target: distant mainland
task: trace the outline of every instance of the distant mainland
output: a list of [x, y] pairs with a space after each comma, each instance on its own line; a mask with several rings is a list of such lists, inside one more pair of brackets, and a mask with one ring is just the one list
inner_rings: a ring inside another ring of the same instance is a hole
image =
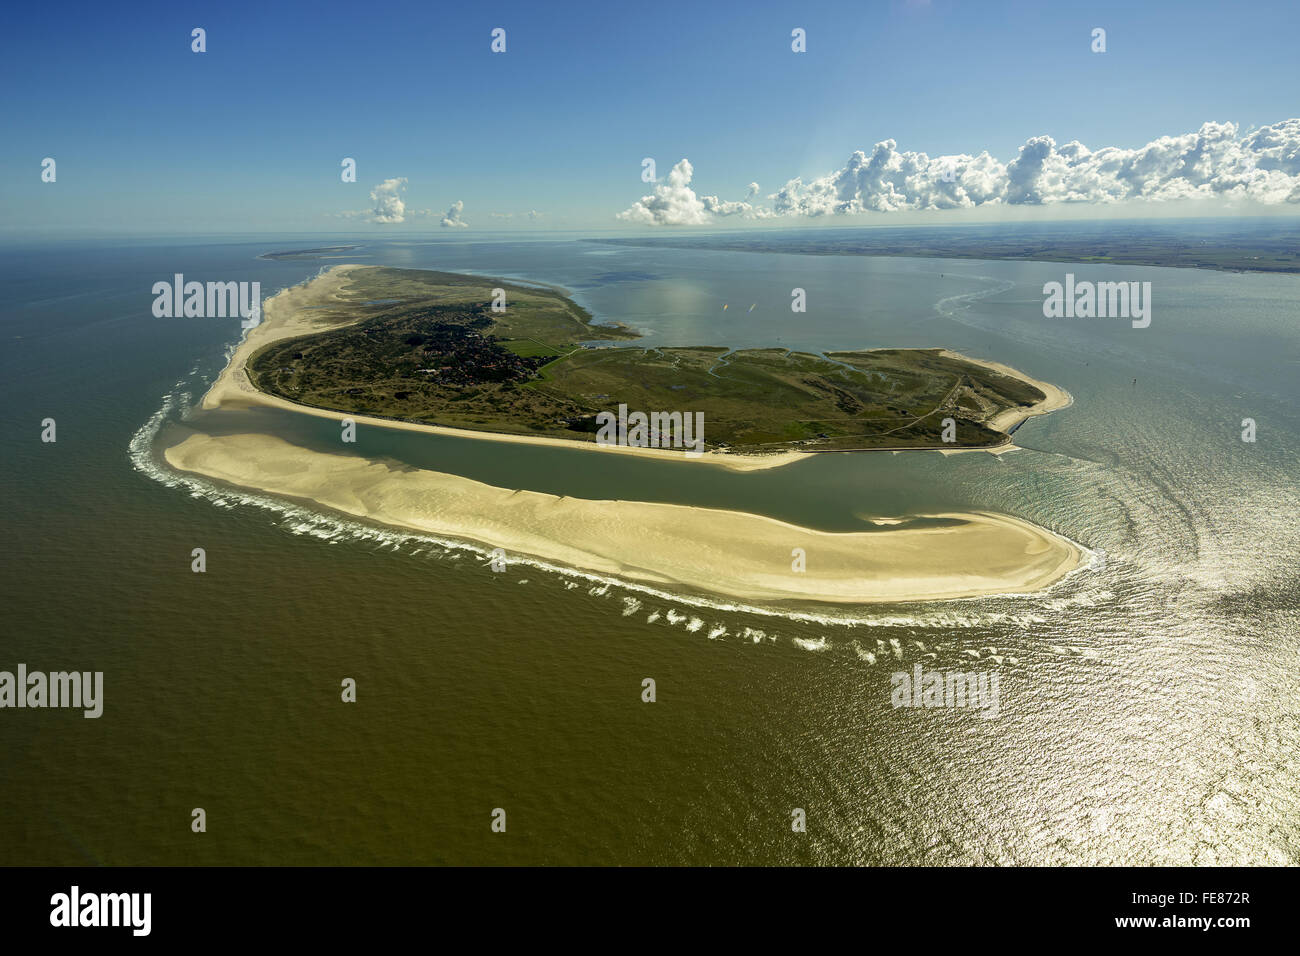
[[923, 257], [974, 260], [1024, 260], [1101, 265], [1137, 265], [1241, 272], [1300, 273], [1300, 226], [1294, 218], [1265, 218], [1237, 220], [1119, 220], [939, 226], [813, 228], [646, 237], [607, 238], [587, 240], [615, 245], [716, 250], [780, 254], [891, 257]]

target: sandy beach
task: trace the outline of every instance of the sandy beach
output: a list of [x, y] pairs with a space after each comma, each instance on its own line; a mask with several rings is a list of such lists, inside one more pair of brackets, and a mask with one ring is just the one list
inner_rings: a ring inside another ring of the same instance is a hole
[[[933, 600], [1033, 591], [1052, 584], [1079, 564], [1081, 550], [1064, 538], [1016, 518], [984, 513], [937, 515], [952, 522], [940, 527], [913, 527], [908, 519], [885, 530], [849, 533], [821, 532], [749, 513], [648, 502], [581, 499], [495, 487], [466, 478], [347, 455], [328, 454], [302, 448], [271, 436], [247, 434], [216, 437], [196, 433], [164, 453], [171, 467], [275, 495], [311, 501], [347, 515], [407, 529], [476, 542], [560, 564], [654, 584], [692, 587], [747, 600], [800, 600], [853, 604]], [[806, 553], [806, 572], [792, 570], [792, 551], [799, 547]]]

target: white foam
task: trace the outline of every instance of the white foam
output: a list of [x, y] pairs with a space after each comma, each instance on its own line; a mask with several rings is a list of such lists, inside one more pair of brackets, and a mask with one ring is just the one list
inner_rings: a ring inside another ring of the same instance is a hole
[[828, 641], [824, 636], [816, 639], [796, 638], [791, 638], [794, 644], [805, 650], [815, 652], [821, 652], [826, 650], [830, 646]]
[[1010, 290], [1016, 286], [1014, 282], [987, 276], [964, 276], [952, 274], [955, 278], [970, 279], [976, 281], [991, 283], [993, 287], [946, 297], [936, 302], [934, 308], [937, 313], [949, 318], [955, 317], [959, 310], [948, 306], [960, 304], [967, 307], [972, 303]]
[[870, 665], [874, 665], [877, 661], [876, 654], [870, 651], [865, 650], [857, 641], [853, 641], [852, 645], [858, 658]]

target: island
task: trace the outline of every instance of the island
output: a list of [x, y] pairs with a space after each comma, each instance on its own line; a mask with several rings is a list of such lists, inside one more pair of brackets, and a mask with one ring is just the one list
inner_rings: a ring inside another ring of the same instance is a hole
[[877, 349], [816, 354], [776, 348], [735, 350], [717, 346], [648, 348], [624, 344], [640, 336], [622, 325], [599, 325], [559, 290], [442, 272], [364, 266], [347, 269], [348, 284], [312, 306], [312, 330], [263, 344], [246, 362], [248, 381], [256, 391], [311, 408], [482, 432], [594, 443], [603, 414], [619, 408], [700, 416], [707, 450], [748, 457], [783, 452], [997, 448], [1010, 442], [1008, 431], [1027, 416], [1061, 406], [1061, 392], [1002, 366], [974, 361], [941, 349]]
[[[363, 447], [341, 445], [337, 453], [302, 447], [237, 419], [242, 410], [269, 406], [355, 424], [504, 442], [544, 444], [590, 453], [630, 454], [699, 462], [740, 471], [782, 467], [814, 457], [809, 449], [880, 449], [910, 441], [912, 450], [931, 447], [928, 420], [940, 410], [962, 419], [965, 442], [1002, 441], [1017, 421], [1069, 404], [1069, 394], [994, 363], [979, 363], [942, 350], [889, 350], [816, 356], [773, 350], [644, 349], [628, 346], [636, 330], [596, 323], [560, 290], [468, 276], [345, 264], [268, 299], [261, 324], [249, 329], [185, 428], [161, 453], [170, 467], [227, 485], [307, 502], [356, 519], [478, 548], [486, 557], [499, 549], [535, 565], [611, 578], [669, 595], [693, 592], [763, 603], [868, 604], [940, 600], [1035, 591], [1050, 586], [1079, 566], [1086, 551], [1069, 539], [1016, 517], [981, 511], [864, 519], [861, 531], [827, 532], [747, 512], [660, 502], [587, 499], [492, 486], [466, 477], [366, 455]], [[598, 446], [582, 423], [593, 406], [649, 396], [677, 396], [677, 408], [707, 401], [740, 449], [724, 448], [711, 431], [712, 450], [693, 460], [675, 450]], [[826, 437], [805, 438], [809, 407]], [[494, 289], [505, 290], [506, 312], [493, 312]], [[205, 431], [204, 414], [223, 414], [222, 427]], [[771, 405], [774, 396], [795, 398], [791, 410]]]

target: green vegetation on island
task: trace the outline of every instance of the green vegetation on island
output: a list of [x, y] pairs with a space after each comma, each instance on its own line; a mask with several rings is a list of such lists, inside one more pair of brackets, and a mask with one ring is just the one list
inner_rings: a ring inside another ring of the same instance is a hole
[[[343, 301], [319, 306], [330, 331], [275, 342], [253, 355], [246, 368], [257, 389], [303, 404], [344, 412], [483, 431], [594, 441], [598, 412], [618, 410], [703, 412], [707, 447], [749, 453], [790, 449], [817, 451], [896, 448], [997, 446], [1008, 438], [988, 423], [996, 414], [1044, 401], [1044, 394], [1029, 383], [934, 349], [847, 351], [819, 355], [782, 349], [648, 348], [616, 344], [638, 337], [624, 326], [593, 325], [590, 315], [558, 291], [481, 277], [379, 267], [354, 269]], [[955, 419], [955, 441], [942, 442], [943, 418]], [[493, 289], [505, 289], [505, 312], [493, 311]]]

